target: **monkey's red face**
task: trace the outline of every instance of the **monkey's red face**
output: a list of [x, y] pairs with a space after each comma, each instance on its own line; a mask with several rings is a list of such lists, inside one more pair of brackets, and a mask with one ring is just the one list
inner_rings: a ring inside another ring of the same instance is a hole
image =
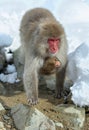
[[59, 49], [60, 39], [56, 38], [49, 38], [48, 41], [49, 47], [49, 51], [53, 54], [57, 53]]

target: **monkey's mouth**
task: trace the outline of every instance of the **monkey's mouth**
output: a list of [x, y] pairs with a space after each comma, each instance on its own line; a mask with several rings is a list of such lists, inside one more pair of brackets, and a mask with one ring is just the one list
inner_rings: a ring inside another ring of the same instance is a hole
[[56, 54], [58, 51], [58, 49], [51, 48], [49, 51], [51, 54]]

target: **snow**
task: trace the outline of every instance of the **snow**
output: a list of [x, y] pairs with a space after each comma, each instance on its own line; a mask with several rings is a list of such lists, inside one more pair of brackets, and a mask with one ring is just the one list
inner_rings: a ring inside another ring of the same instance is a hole
[[8, 64], [6, 68], [5, 72], [0, 74], [0, 80], [3, 82], [7, 82], [12, 84], [15, 83], [19, 82], [21, 80], [18, 79], [16, 69], [14, 64], [10, 65]]
[[12, 52], [19, 48], [21, 44], [20, 42], [20, 38], [19, 35], [16, 35], [14, 38], [13, 42], [12, 42], [11, 46], [7, 47], [7, 50], [10, 50], [11, 48]]
[[[77, 105], [82, 107], [82, 106], [89, 106], [89, 82], [85, 82], [86, 79], [87, 77], [87, 80], [89, 80], [89, 78], [88, 77], [89, 75], [87, 76], [82, 77], [81, 79], [75, 82], [75, 84], [72, 86], [71, 91], [72, 91], [72, 100]], [[82, 79], [84, 80], [82, 81]], [[84, 78], [84, 79], [83, 78]]]
[[8, 65], [6, 69], [6, 73], [12, 73], [16, 72], [16, 69], [14, 65], [12, 64], [13, 65]]
[[[83, 22], [81, 23], [89, 22], [89, 12], [88, 14], [89, 10], [89, 5], [87, 4], [85, 4], [87, 3], [81, 0], [77, 0], [73, 1], [69, 0], [64, 1], [64, 0], [63, 1], [60, 8], [57, 9], [61, 12], [59, 13], [62, 15], [60, 16], [61, 18], [59, 19], [62, 19], [63, 22], [66, 22], [71, 24], [72, 23], [78, 23]], [[63, 16], [62, 18], [61, 16]], [[71, 21], [70, 19], [71, 17]], [[58, 14], [58, 11], [57, 12]]]
[[67, 69], [67, 75], [69, 78], [70, 79], [74, 82], [79, 78], [80, 78], [80, 76], [84, 75], [88, 75], [89, 73], [89, 66], [88, 68], [89, 62], [89, 47], [88, 43], [82, 43], [74, 52], [70, 53], [68, 57], [69, 59], [69, 61]]
[[6, 34], [0, 33], [0, 47], [5, 47], [3, 46], [7, 47], [5, 46], [10, 46], [12, 42], [12, 39], [10, 35]]
[[13, 58], [13, 53], [10, 53], [11, 48], [10, 50], [8, 46], [8, 48], [4, 48], [4, 50], [3, 50], [5, 54], [6, 60], [8, 62], [10, 62]]
[[9, 74], [5, 74], [1, 73], [0, 76], [0, 80], [3, 82], [7, 82], [11, 83], [11, 84], [16, 82], [17, 76], [17, 72], [16, 72]]
[[[38, 0], [36, 5], [36, 0], [29, 0], [31, 1], [25, 0], [12, 0], [14, 1], [8, 0], [1, 0], [0, 3], [0, 47], [6, 47], [5, 49], [5, 53], [7, 58], [7, 62], [9, 62], [13, 57], [13, 55], [9, 53], [9, 50], [13, 51], [17, 49], [20, 45], [19, 32], [19, 26], [21, 19], [22, 16], [26, 10], [36, 7], [45, 7], [52, 11], [53, 13], [56, 17], [63, 25], [65, 29], [67, 36], [69, 48], [68, 50], [68, 54], [69, 62], [67, 70], [67, 76], [72, 80], [74, 84], [71, 88], [72, 95], [72, 99], [75, 104], [81, 106], [89, 106], [89, 57], [89, 12], [89, 1], [87, 0], [74, 0], [76, 1], [68, 0], [62, 0], [58, 1], [58, 0], [56, 2], [53, 0]], [[4, 82], [8, 82], [13, 83], [17, 82], [17, 73], [15, 68], [14, 65], [10, 66], [9, 64], [6, 69], [7, 70], [7, 74], [1, 73], [0, 76], [0, 80]]]
[[74, 84], [73, 85], [71, 88], [72, 95], [72, 99], [75, 104], [80, 106], [84, 106], [89, 105], [89, 45], [88, 43], [84, 43], [80, 45], [75, 51], [70, 54], [69, 55], [69, 63], [67, 69], [67, 77], [71, 80], [72, 80]]

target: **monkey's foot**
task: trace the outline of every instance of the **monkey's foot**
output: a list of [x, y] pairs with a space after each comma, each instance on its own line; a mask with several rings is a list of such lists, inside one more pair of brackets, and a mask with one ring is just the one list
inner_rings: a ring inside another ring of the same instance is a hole
[[59, 99], [63, 97], [62, 93], [57, 93], [54, 95], [56, 96], [54, 97]]
[[29, 105], [36, 105], [38, 103], [38, 99], [31, 98], [27, 100]]

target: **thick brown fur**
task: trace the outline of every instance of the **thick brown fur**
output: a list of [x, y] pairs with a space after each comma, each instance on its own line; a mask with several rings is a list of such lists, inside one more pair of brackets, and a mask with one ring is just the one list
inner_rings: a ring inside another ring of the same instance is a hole
[[[26, 91], [27, 97], [30, 104], [36, 104], [38, 101], [38, 75], [41, 68], [44, 64], [46, 57], [51, 57], [49, 58], [56, 57], [58, 58], [61, 63], [61, 65], [60, 67], [56, 69], [56, 77], [57, 75], [56, 82], [56, 97], [61, 97], [63, 87], [63, 83], [65, 75], [65, 69], [67, 61], [67, 42], [64, 30], [62, 26], [55, 18], [51, 12], [46, 9], [40, 8], [36, 8], [26, 12], [22, 19], [20, 27], [20, 31], [21, 43], [22, 43], [21, 48], [22, 49], [21, 53], [21, 57], [25, 58], [24, 59], [24, 72], [23, 77], [24, 87]], [[50, 39], [51, 37], [58, 38], [60, 39], [60, 43], [58, 47], [59, 49], [58, 53], [52, 54], [49, 52], [49, 47], [47, 42], [49, 37]], [[60, 79], [60, 83], [59, 81]]]
[[55, 57], [47, 57], [44, 61], [44, 63], [41, 69], [40, 68], [40, 73], [43, 75], [48, 75], [56, 73], [56, 71], [57, 67], [55, 66], [56, 62], [56, 61], [61, 62]]

